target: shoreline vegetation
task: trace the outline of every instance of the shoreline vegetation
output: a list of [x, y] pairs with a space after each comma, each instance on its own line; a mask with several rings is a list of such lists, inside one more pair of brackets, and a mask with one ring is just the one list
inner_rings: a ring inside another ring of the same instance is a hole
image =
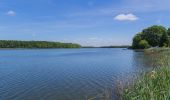
[[145, 49], [153, 47], [170, 47], [170, 28], [168, 28], [168, 29], [163, 26], [154, 25], [150, 27], [149, 27], [145, 29], [144, 29], [140, 32], [134, 36], [132, 46], [131, 48], [134, 49]]
[[142, 32], [140, 32], [134, 36], [132, 45], [130, 48], [130, 49], [139, 50], [143, 50], [144, 54], [148, 56], [149, 63], [152, 65], [153, 69], [149, 71], [142, 72], [142, 73], [136, 76], [136, 78], [134, 78], [134, 81], [127, 83], [128, 85], [117, 84], [116, 90], [118, 91], [116, 95], [119, 100], [169, 100], [170, 98], [170, 47], [170, 28], [168, 28], [168, 29], [163, 26], [160, 26], [154, 25], [152, 26], [142, 30]]
[[81, 45], [73, 43], [65, 43], [57, 42], [41, 41], [25, 41], [9, 40], [0, 40], [0, 49], [35, 49], [40, 48], [44, 49], [53, 48], [81, 48]]
[[[119, 100], [170, 100], [170, 47], [170, 28], [166, 28], [163, 26], [159, 26], [155, 25], [144, 29], [136, 35], [134, 36], [132, 46], [127, 48], [137, 51], [141, 51], [144, 52], [144, 55], [147, 55], [149, 64], [152, 66], [152, 71], [151, 69], [140, 73], [127, 83], [123, 81], [119, 81], [114, 90], [115, 90], [113, 96], [112, 94], [107, 97], [112, 99], [105, 99], [107, 100], [111, 100], [114, 98], [118, 99]], [[93, 99], [88, 99], [91, 100]]]
[[170, 48], [149, 48], [151, 49], [146, 49], [144, 50], [144, 54], [149, 57], [149, 62], [151, 62], [152, 67], [150, 70], [146, 71], [144, 71], [134, 76], [132, 80], [131, 78], [128, 82], [126, 82], [119, 80], [118, 80], [116, 85], [115, 88], [110, 91], [111, 90], [107, 90], [99, 97], [93, 97], [86, 100], [98, 100], [94, 98], [97, 98], [103, 100], [170, 100]]
[[0, 40], [0, 49], [48, 49], [52, 48], [50, 49], [61, 48], [129, 48], [131, 47], [127, 45], [117, 46], [103, 46], [99, 47], [87, 46], [81, 46], [80, 44], [72, 43], [63, 43], [59, 42], [43, 41], [27, 41], [11, 40]]
[[153, 66], [154, 66], [152, 70], [147, 72], [144, 72], [132, 82], [132, 84], [128, 86], [124, 86], [118, 85], [117, 89], [119, 92], [118, 91], [118, 96], [120, 100], [169, 100], [170, 98], [170, 49], [168, 48], [152, 48], [144, 51], [145, 54], [150, 56], [152, 61], [154, 61]]
[[126, 45], [122, 45], [120, 46], [102, 46], [98, 47], [88, 46], [81, 47], [84, 48], [130, 48], [131, 46]]
[[99, 48], [127, 48], [131, 47], [127, 45], [124, 45], [120, 46], [102, 46]]

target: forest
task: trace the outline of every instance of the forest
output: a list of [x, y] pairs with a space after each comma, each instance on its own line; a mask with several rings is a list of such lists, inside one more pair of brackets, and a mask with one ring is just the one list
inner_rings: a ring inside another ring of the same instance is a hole
[[42, 41], [24, 41], [10, 40], [0, 40], [0, 48], [80, 48], [81, 46], [82, 45], [71, 43], [64, 43], [56, 42]]

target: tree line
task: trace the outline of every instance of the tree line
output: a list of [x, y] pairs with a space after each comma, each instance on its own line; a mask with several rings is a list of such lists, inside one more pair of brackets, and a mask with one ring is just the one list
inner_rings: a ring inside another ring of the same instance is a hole
[[142, 30], [143, 31], [138, 33], [138, 35], [137, 33], [133, 39], [132, 48], [135, 49], [144, 49], [152, 47], [169, 47], [170, 45], [170, 28], [168, 28], [168, 29], [163, 26], [153, 25], [155, 26], [152, 26]]
[[122, 45], [120, 46], [102, 46], [98, 48], [129, 48], [131, 46], [126, 45]]
[[82, 45], [71, 43], [65, 43], [55, 42], [41, 41], [23, 41], [9, 40], [0, 40], [0, 48], [80, 48], [81, 46]]

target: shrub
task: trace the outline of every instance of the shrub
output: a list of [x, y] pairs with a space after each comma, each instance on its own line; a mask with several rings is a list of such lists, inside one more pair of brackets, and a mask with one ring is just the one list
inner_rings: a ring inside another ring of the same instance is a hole
[[170, 28], [168, 28], [167, 33], [170, 37]]
[[146, 49], [150, 47], [150, 46], [146, 40], [141, 40], [139, 43], [139, 49]]
[[169, 39], [168, 34], [166, 33], [164, 33], [161, 38], [160, 43], [160, 45], [158, 46], [163, 47], [169, 47], [170, 42]]
[[139, 47], [139, 43], [142, 39], [141, 33], [139, 33], [133, 38], [133, 42], [132, 47], [134, 49], [138, 49]]

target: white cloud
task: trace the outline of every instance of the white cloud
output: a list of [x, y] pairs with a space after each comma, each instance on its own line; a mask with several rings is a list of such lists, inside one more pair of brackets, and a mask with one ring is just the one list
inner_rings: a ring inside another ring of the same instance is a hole
[[16, 12], [11, 10], [9, 10], [6, 14], [6, 15], [11, 16], [15, 16], [16, 14]]
[[136, 15], [129, 13], [131, 14], [121, 14], [117, 15], [114, 19], [116, 20], [123, 21], [133, 21], [138, 20], [138, 17]]

